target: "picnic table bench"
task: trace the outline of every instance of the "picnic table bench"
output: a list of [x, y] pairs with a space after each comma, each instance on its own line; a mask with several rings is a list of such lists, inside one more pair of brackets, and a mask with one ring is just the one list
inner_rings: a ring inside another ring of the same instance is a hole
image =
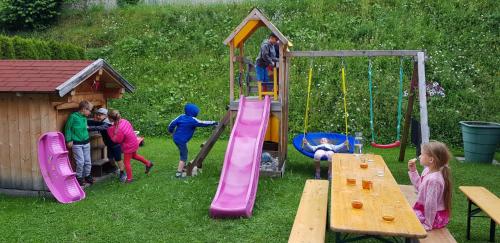
[[[500, 220], [500, 199], [495, 195], [483, 187], [475, 186], [460, 186], [459, 189], [464, 193], [468, 200], [467, 227], [467, 239], [470, 240], [470, 232], [471, 218], [476, 217], [490, 217], [490, 241], [494, 243], [495, 237], [495, 232], [496, 224], [499, 224]], [[488, 216], [478, 216], [479, 212], [483, 212]], [[472, 208], [473, 204], [476, 208]]]
[[328, 188], [329, 182], [326, 180], [307, 180], [305, 184], [293, 226], [289, 238], [288, 242], [325, 242], [328, 196]]

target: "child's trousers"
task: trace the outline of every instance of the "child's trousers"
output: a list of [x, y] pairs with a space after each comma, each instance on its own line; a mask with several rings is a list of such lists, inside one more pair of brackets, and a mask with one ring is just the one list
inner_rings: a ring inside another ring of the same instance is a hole
[[134, 159], [141, 162], [142, 163], [147, 166], [150, 166], [150, 162], [143, 157], [137, 154], [137, 152], [132, 152], [134, 153], [124, 153], [124, 163], [127, 176], [127, 180], [129, 181], [133, 179], [132, 172], [131, 163], [131, 159]]
[[90, 143], [86, 143], [88, 144], [73, 144], [72, 149], [72, 150], [76, 165], [76, 172], [77, 178], [81, 178], [89, 176], [91, 172], [91, 160], [90, 147]]

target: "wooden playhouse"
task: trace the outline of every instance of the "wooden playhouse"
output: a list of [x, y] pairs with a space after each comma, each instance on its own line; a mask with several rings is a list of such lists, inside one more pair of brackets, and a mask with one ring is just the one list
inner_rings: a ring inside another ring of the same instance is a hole
[[[46, 191], [47, 187], [39, 170], [37, 154], [37, 142], [41, 134], [50, 131], [63, 131], [66, 120], [69, 115], [78, 109], [79, 101], [88, 100], [97, 108], [107, 106], [108, 99], [119, 98], [126, 92], [132, 92], [135, 88], [103, 60], [99, 59], [95, 61], [81, 60], [62, 61], [56, 60], [0, 60], [0, 130], [0, 192], [15, 192]], [[92, 173], [96, 176], [103, 174], [103, 168], [110, 165], [107, 159], [106, 150], [99, 133], [91, 133], [92, 159]]]

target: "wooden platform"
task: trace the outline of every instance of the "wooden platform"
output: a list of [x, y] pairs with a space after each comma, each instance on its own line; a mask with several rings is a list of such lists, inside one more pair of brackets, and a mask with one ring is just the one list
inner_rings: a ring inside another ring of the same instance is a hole
[[307, 180], [305, 185], [295, 219], [288, 242], [325, 242], [328, 196], [328, 188], [329, 182], [326, 180]]

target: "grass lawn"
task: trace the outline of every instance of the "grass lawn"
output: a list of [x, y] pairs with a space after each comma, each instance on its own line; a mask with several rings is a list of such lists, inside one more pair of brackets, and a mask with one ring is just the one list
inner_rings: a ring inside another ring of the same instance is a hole
[[[216, 191], [227, 141], [219, 141], [207, 158], [202, 175], [184, 180], [178, 180], [173, 177], [177, 166], [178, 154], [172, 141], [165, 138], [147, 138], [147, 144], [139, 152], [156, 162], [151, 176], [147, 177], [142, 173], [143, 165], [134, 161], [134, 176], [136, 180], [133, 184], [121, 184], [113, 178], [86, 189], [87, 197], [83, 201], [68, 205], [59, 204], [53, 198], [25, 198], [0, 195], [0, 242], [76, 242], [80, 241], [99, 242], [161, 241], [166, 242], [286, 242], [291, 229], [305, 180], [312, 177], [313, 165], [310, 159], [302, 156], [290, 145], [285, 177], [280, 179], [260, 178], [253, 218], [248, 219], [226, 220], [215, 220], [208, 217], [208, 208]], [[458, 189], [458, 185], [472, 185], [483, 186], [500, 196], [500, 187], [496, 184], [500, 181], [499, 166], [478, 164], [464, 164], [453, 160], [451, 164], [454, 181], [453, 217], [449, 226], [450, 231], [458, 242], [465, 242], [466, 214], [467, 201]], [[397, 163], [398, 149], [390, 150], [370, 150], [383, 156], [400, 184], [409, 184], [406, 163]], [[489, 234], [489, 219], [473, 219], [472, 242], [487, 242]], [[199, 149], [200, 140], [195, 140], [190, 143], [191, 159]], [[327, 242], [334, 242], [334, 236], [330, 231], [327, 235]], [[410, 148], [406, 155], [409, 159], [416, 151]], [[497, 229], [496, 240], [500, 239]]]

